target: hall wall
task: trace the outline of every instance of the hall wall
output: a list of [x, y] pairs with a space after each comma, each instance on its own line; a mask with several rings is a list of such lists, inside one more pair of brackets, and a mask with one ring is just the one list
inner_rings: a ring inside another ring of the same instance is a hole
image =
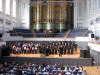
[[89, 30], [94, 31], [92, 32], [96, 35], [94, 36], [100, 37], [100, 0], [87, 0], [87, 23], [89, 26]]
[[10, 15], [6, 14], [6, 9], [9, 9], [7, 8], [6, 7], [6, 1], [8, 0], [2, 0], [2, 11], [0, 11], [0, 33], [11, 30], [13, 30], [13, 28], [20, 28], [25, 29], [29, 29], [29, 1], [31, 0], [16, 0], [16, 14], [14, 18], [13, 15], [13, 9], [14, 11], [13, 6], [14, 0], [10, 0], [10, 7], [9, 11], [10, 9], [10, 14], [8, 14]]
[[[100, 13], [99, 15], [100, 11], [100, 7], [98, 6], [100, 6], [98, 2], [100, 1], [98, 0], [73, 0], [74, 4], [74, 28], [85, 28], [91, 30], [92, 30], [95, 35], [99, 35], [100, 33], [100, 25], [99, 27], [100, 21]], [[30, 0], [16, 0], [16, 6], [17, 4], [16, 8], [17, 12], [16, 10], [16, 17], [12, 17], [12, 13], [13, 9], [12, 10], [13, 0], [9, 0], [11, 1], [10, 8], [11, 6], [10, 11], [10, 15], [5, 14], [6, 6], [5, 7], [6, 3], [6, 0], [1, 0], [3, 1], [2, 4], [2, 12], [0, 12], [0, 33], [10, 30], [14, 29], [12, 28], [16, 28], [29, 29], [30, 28], [29, 21], [29, 19], [30, 21], [29, 16], [30, 11], [29, 13], [30, 8], [29, 10], [30, 4]]]

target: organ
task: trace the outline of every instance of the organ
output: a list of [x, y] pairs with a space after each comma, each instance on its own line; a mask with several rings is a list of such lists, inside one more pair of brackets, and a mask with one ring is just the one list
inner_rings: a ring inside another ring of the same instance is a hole
[[[68, 1], [70, 0], [31, 0], [31, 10], [30, 8], [31, 12], [30, 19], [31, 20], [30, 24], [30, 28], [33, 29], [38, 30], [36, 31], [43, 30], [41, 31], [48, 30], [53, 30], [60, 31], [60, 32], [68, 29], [72, 29], [70, 28], [74, 25], [72, 24], [73, 22], [73, 17], [72, 19], [73, 13], [73, 4], [72, 0]], [[31, 16], [32, 15], [34, 16]]]

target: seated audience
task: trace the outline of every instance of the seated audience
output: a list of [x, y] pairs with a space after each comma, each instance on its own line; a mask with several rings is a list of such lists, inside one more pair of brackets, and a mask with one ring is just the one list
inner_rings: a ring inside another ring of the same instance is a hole
[[30, 63], [19, 64], [14, 62], [10, 63], [4, 62], [6, 63], [2, 63], [4, 64], [0, 67], [0, 74], [9, 75], [81, 75], [86, 74], [86, 70], [84, 74], [84, 72], [82, 68], [83, 67], [76, 65], [78, 66], [71, 66], [67, 65], [63, 66], [65, 65], [59, 65], [61, 64], [57, 65], [58, 64], [52, 65], [48, 65], [44, 63], [39, 65]]

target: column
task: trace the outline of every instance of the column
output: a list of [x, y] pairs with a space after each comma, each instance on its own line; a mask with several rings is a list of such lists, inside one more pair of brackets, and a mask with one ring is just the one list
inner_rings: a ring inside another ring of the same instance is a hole
[[51, 23], [50, 22], [51, 11], [49, 10], [51, 10], [50, 6], [50, 2], [48, 2], [48, 6], [47, 15], [47, 28], [45, 29], [50, 30], [51, 27], [50, 26]]
[[2, 13], [3, 17], [3, 27], [2, 31], [5, 32], [6, 29], [5, 28], [6, 22], [5, 24], [6, 20], [6, 13], [5, 15], [6, 7], [6, 0], [2, 0], [3, 2], [3, 7], [2, 11], [3, 15]]
[[9, 30], [13, 30], [13, 16], [12, 18], [13, 14], [13, 0], [11, 0], [10, 9], [10, 16], [11, 14], [10, 19], [11, 24], [10, 27], [11, 29]]
[[36, 30], [39, 31], [42, 29], [41, 24], [41, 0], [40, 0], [38, 1], [37, 2], [37, 21], [36, 19], [37, 23], [36, 26]]
[[16, 11], [17, 9], [16, 14], [16, 24], [15, 28], [21, 28], [21, 4], [22, 4], [21, 0], [16, 0]]
[[60, 26], [59, 31], [61, 32], [65, 30], [66, 29], [65, 25], [66, 17], [66, 4], [67, 3], [63, 2], [65, 0], [62, 0], [62, 4], [61, 2], [60, 9], [60, 14], [59, 12], [60, 20]]

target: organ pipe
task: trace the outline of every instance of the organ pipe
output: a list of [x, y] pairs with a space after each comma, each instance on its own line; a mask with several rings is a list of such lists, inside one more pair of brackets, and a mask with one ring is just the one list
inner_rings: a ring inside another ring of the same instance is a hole
[[59, 30], [60, 31], [66, 28], [66, 24], [65, 23], [68, 19], [68, 24], [70, 19], [70, 14], [67, 14], [67, 10], [71, 10], [69, 5], [67, 5], [66, 0], [57, 0], [57, 3], [56, 0], [47, 0], [44, 2], [41, 0], [36, 0], [36, 4], [37, 5], [33, 6], [33, 11], [34, 9], [33, 14], [34, 14], [33, 19], [34, 19], [33, 22], [34, 20], [33, 24], [34, 22], [33, 26], [34, 24], [34, 29], [39, 30], [41, 29], [46, 30]]

